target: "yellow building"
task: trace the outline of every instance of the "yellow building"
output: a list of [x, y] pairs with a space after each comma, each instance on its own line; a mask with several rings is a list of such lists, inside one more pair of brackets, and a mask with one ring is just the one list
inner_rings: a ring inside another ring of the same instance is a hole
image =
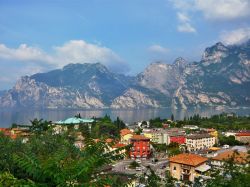
[[131, 130], [127, 129], [124, 129], [120, 130], [120, 142], [124, 144], [129, 144], [130, 142], [130, 140], [134, 134]]

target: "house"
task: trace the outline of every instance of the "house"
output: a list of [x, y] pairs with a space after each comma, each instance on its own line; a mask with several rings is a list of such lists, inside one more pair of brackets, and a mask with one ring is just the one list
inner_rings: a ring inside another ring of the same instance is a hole
[[76, 139], [74, 143], [74, 144], [77, 148], [82, 149], [84, 148], [84, 138], [81, 132], [76, 132], [75, 137], [76, 135]]
[[236, 134], [236, 132], [232, 131], [227, 131], [229, 132], [225, 132], [224, 135], [227, 137], [231, 136], [235, 136]]
[[200, 130], [209, 134], [212, 136], [216, 137], [217, 139], [218, 137], [218, 131], [216, 129], [212, 128], [201, 128]]
[[159, 144], [167, 144], [168, 139], [168, 135], [167, 131], [163, 130], [165, 129], [159, 128], [155, 128], [157, 129], [144, 129], [143, 131], [143, 135], [148, 138], [150, 138], [151, 142], [153, 142]]
[[242, 132], [235, 134], [235, 139], [241, 142], [250, 144], [250, 132]]
[[186, 125], [182, 127], [185, 129], [194, 130], [198, 130], [200, 128], [198, 126], [194, 125]]
[[176, 143], [181, 144], [185, 144], [186, 140], [186, 138], [184, 134], [182, 133], [172, 133], [174, 134], [169, 134], [168, 137], [168, 144], [171, 143], [175, 142]]
[[3, 132], [4, 135], [8, 136], [12, 139], [16, 139], [17, 137], [21, 137], [24, 143], [27, 142], [28, 138], [30, 135], [29, 131], [27, 130], [29, 129], [15, 128], [0, 128], [0, 132]]
[[130, 151], [130, 157], [133, 159], [147, 159], [151, 156], [150, 143], [150, 138], [148, 138], [142, 135], [133, 135], [131, 139], [130, 140], [131, 145], [132, 143], [132, 147]]
[[186, 137], [186, 142], [187, 150], [190, 151], [196, 151], [209, 148], [214, 146], [213, 145], [216, 143], [216, 139], [215, 137], [210, 135], [211, 134], [194, 134]]
[[[114, 151], [118, 149], [123, 148], [127, 146], [126, 144], [118, 143], [114, 144], [111, 148], [110, 151]], [[119, 154], [125, 154], [126, 153], [126, 149], [121, 149], [119, 152]]]
[[218, 167], [221, 167], [225, 162], [226, 161], [230, 159], [233, 159], [233, 162], [239, 165], [248, 164], [250, 161], [249, 154], [246, 152], [238, 152], [233, 150], [229, 150], [218, 154], [214, 157], [213, 157], [211, 161], [211, 165]]
[[195, 154], [191, 154], [183, 153], [184, 154], [179, 154], [169, 158], [170, 170], [170, 172], [171, 176], [179, 180], [185, 181], [189, 181], [194, 182], [195, 177], [202, 175], [211, 168], [210, 166], [205, 163], [209, 160], [206, 158]]
[[120, 131], [120, 142], [124, 144], [129, 144], [130, 142], [130, 140], [134, 134], [130, 129], [123, 129], [121, 130]]

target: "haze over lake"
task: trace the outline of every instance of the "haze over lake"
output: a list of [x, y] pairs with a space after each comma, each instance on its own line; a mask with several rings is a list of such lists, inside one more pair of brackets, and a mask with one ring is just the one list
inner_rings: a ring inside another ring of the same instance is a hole
[[195, 114], [199, 114], [199, 115], [208, 117], [215, 114], [219, 114], [223, 112], [231, 113], [233, 112], [239, 115], [250, 115], [250, 108], [230, 109], [224, 109], [206, 108], [183, 110], [177, 110], [170, 108], [161, 108], [159, 109], [142, 109], [120, 110], [109, 109], [97, 110], [48, 110], [0, 110], [0, 127], [10, 127], [12, 123], [23, 124], [30, 124], [30, 120], [35, 119], [33, 118], [44, 119], [50, 121], [54, 121], [63, 120], [67, 118], [72, 117], [77, 114], [80, 113], [83, 118], [100, 117], [104, 116], [106, 114], [110, 116], [114, 120], [117, 116], [127, 123], [131, 124], [137, 121], [148, 120], [157, 117], [165, 118], [169, 118], [173, 113], [176, 119], [182, 119], [185, 117], [189, 117]]

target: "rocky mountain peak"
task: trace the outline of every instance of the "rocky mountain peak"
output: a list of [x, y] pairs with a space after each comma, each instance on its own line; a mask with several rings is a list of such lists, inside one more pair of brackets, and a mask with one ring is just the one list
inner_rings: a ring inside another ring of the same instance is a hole
[[222, 42], [219, 42], [214, 45], [205, 49], [205, 51], [202, 56], [202, 60], [201, 60], [205, 66], [210, 65], [212, 63], [216, 63], [221, 62], [221, 58], [223, 58], [227, 56], [229, 52], [229, 48], [221, 43]]

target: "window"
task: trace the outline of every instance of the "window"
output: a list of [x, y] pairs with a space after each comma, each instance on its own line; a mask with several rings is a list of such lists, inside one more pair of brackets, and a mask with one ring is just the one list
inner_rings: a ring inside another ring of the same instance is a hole
[[174, 166], [173, 170], [176, 170], [176, 166]]

